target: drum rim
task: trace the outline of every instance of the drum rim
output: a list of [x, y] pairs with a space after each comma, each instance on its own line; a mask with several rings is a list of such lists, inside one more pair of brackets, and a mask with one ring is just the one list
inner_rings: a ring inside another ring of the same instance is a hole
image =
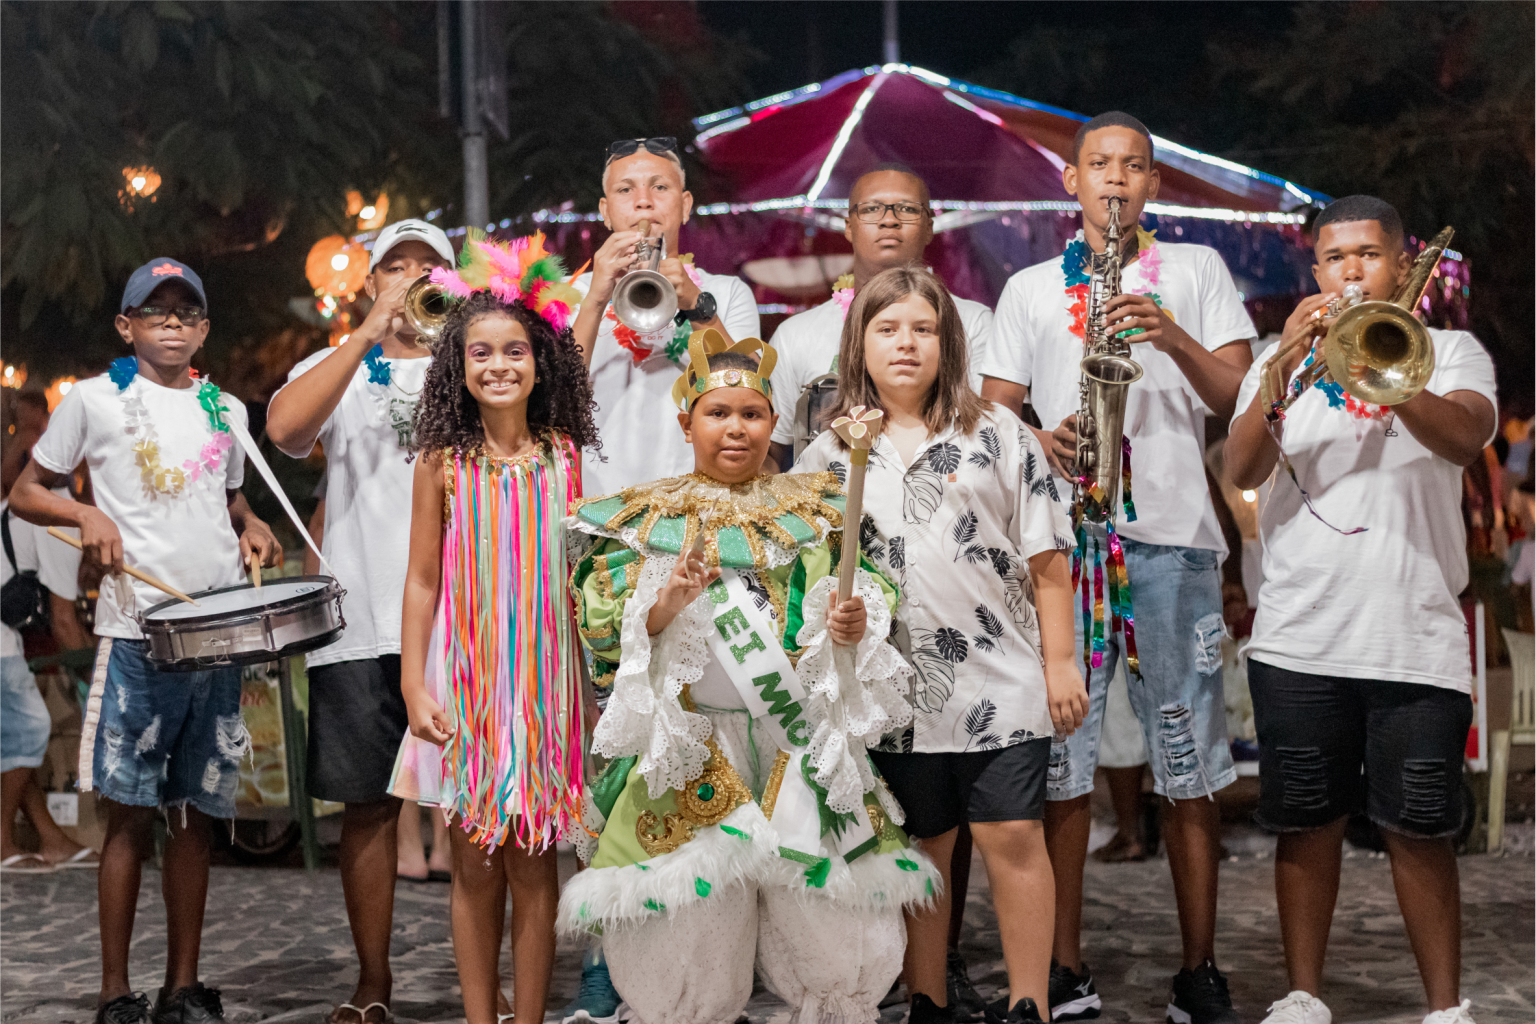
[[[173, 598], [156, 604], [139, 616], [141, 630], [155, 629], [164, 631], [218, 625], [231, 625], [269, 613], [288, 610], [319, 598], [325, 601], [333, 596], [339, 598], [342, 592], [339, 583], [334, 577], [322, 575], [285, 576], [272, 583], [325, 583], [324, 587], [318, 591], [290, 596], [273, 602], [238, 612], [210, 613], [156, 621], [150, 619], [158, 610], [185, 603]], [[256, 590], [248, 581], [229, 586], [201, 592], [190, 597], [209, 597], [238, 590]]]

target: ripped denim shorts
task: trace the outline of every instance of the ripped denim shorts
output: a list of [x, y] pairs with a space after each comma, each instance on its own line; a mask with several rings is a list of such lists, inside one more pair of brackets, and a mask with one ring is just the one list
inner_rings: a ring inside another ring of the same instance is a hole
[[[1142, 730], [1157, 793], [1171, 799], [1203, 799], [1236, 779], [1227, 732], [1222, 676], [1221, 643], [1224, 633], [1218, 551], [1148, 544], [1121, 537], [1132, 595], [1135, 636], [1141, 677], [1127, 673], [1127, 693]], [[1047, 773], [1047, 800], [1069, 800], [1091, 792], [1099, 755], [1108, 686], [1123, 655], [1123, 636], [1106, 636], [1107, 647], [1101, 667], [1088, 672], [1089, 713], [1075, 734], [1053, 745]], [[1082, 623], [1079, 611], [1075, 616], [1077, 651], [1082, 651]]]
[[175, 807], [189, 804], [211, 817], [233, 819], [240, 764], [251, 748], [241, 716], [241, 668], [227, 667], [195, 672], [166, 672], [157, 669], [148, 661], [145, 642], [116, 638], [101, 639], [82, 731], [79, 778], [81, 791], [94, 789], [108, 799], [125, 805]]

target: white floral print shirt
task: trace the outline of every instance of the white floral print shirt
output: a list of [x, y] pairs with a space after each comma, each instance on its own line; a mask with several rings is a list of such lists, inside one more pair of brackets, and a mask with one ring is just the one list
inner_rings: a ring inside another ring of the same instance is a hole
[[[897, 641], [917, 671], [912, 699], [916, 713], [914, 726], [903, 734], [887, 737], [881, 748], [919, 753], [966, 752], [1003, 748], [1032, 738], [1052, 736], [1037, 622], [1027, 560], [1042, 551], [1073, 549], [1072, 531], [1038, 440], [1014, 414], [994, 405], [967, 436], [953, 426], [928, 440], [908, 466], [884, 434], [872, 449], [866, 477], [861, 541], [865, 554], [891, 575], [901, 588]], [[845, 480], [849, 458], [826, 430], [802, 454], [795, 471], [831, 470]]]

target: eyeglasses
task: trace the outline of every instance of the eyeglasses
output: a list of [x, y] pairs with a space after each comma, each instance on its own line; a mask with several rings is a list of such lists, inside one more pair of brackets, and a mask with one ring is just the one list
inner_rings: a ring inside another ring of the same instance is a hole
[[893, 212], [898, 222], [909, 223], [919, 221], [927, 212], [923, 206], [908, 202], [889, 203], [866, 202], [854, 207], [852, 212], [858, 221], [868, 224], [876, 224], [883, 220], [887, 210]]
[[657, 155], [675, 154], [679, 151], [676, 137], [665, 136], [642, 139], [624, 139], [611, 142], [607, 149], [607, 162], [634, 154], [643, 146], [647, 151]]
[[173, 307], [146, 305], [130, 311], [129, 315], [140, 319], [149, 327], [160, 327], [173, 315], [184, 325], [194, 326], [206, 316], [206, 310], [196, 305], [186, 304]]

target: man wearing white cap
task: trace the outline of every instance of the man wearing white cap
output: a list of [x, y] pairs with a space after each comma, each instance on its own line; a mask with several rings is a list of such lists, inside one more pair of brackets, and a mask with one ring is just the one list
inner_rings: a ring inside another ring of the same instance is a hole
[[404, 220], [385, 227], [374, 244], [365, 289], [374, 303], [363, 323], [339, 346], [318, 352], [297, 364], [269, 404], [267, 432], [279, 449], [296, 459], [308, 456], [318, 440], [327, 458], [327, 496], [322, 548], [346, 592], [343, 613], [348, 627], [337, 642], [307, 656], [310, 696], [307, 777], [310, 795], [345, 804], [340, 855], [343, 888], [361, 973], [354, 994], [330, 1015], [334, 1024], [381, 1024], [389, 1015], [392, 981], [389, 964], [400, 801], [387, 793], [395, 756], [409, 723], [400, 688], [400, 633], [413, 468], [407, 461], [413, 414], [431, 356], [403, 314], [403, 296], [410, 285], [436, 267], [454, 265], [453, 248], [443, 230], [421, 220]]

